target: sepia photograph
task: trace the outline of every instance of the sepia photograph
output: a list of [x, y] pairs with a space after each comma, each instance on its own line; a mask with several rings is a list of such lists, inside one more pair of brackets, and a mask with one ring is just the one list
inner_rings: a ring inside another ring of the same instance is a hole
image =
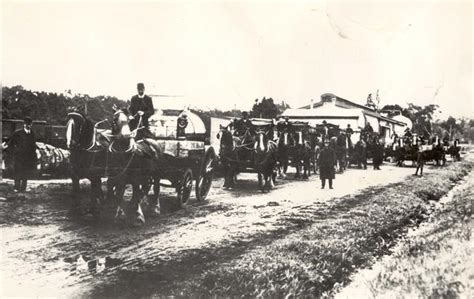
[[137, 0], [0, 0], [1, 111], [0, 230], [0, 298], [474, 298], [474, 244], [472, 240], [474, 191], [473, 0]]

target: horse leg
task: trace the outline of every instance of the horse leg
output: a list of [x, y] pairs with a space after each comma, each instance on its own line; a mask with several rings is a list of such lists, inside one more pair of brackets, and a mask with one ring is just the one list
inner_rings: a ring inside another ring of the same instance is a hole
[[107, 186], [106, 199], [107, 201], [111, 201], [114, 200], [115, 196], [114, 191], [115, 193], [115, 185], [113, 181], [114, 180], [110, 178], [108, 179], [107, 180]]
[[296, 161], [296, 171], [295, 178], [300, 178], [301, 164], [301, 160], [298, 158]]
[[127, 216], [122, 206], [123, 199], [126, 185], [123, 181], [117, 179], [114, 183], [114, 198], [116, 202], [116, 208], [115, 219], [123, 219]]
[[99, 217], [100, 213], [101, 200], [102, 198], [101, 179], [97, 177], [94, 177], [90, 179], [91, 185], [91, 195], [90, 210], [94, 217]]
[[307, 158], [305, 158], [303, 165], [303, 179], [308, 179], [309, 175], [308, 177], [309, 169], [309, 159]]
[[278, 177], [281, 178], [283, 177], [283, 173], [282, 168], [283, 168], [282, 164], [282, 160], [280, 159], [278, 159], [277, 162], [276, 169]]
[[150, 196], [150, 207], [152, 208], [152, 212], [157, 215], [160, 214], [159, 195], [160, 197], [160, 178], [155, 176], [153, 179], [153, 194], [154, 195]]
[[261, 172], [259, 172], [257, 173], [258, 179], [258, 188], [262, 190], [263, 192], [263, 185], [264, 187], [262, 180], [263, 182], [263, 176]]
[[229, 183], [228, 187], [230, 188], [234, 188], [237, 180], [237, 174], [238, 166], [232, 165], [230, 165], [229, 172]]
[[139, 226], [145, 224], [145, 218], [142, 211], [141, 207], [140, 202], [143, 197], [143, 186], [145, 186], [135, 181], [132, 185], [133, 191], [131, 205], [131, 210], [134, 214], [133, 223], [133, 225]]
[[275, 171], [273, 169], [271, 173], [270, 185], [271, 189], [273, 189], [276, 183], [276, 175], [277, 175]]
[[271, 171], [265, 171], [264, 176], [265, 184], [266, 190], [267, 188], [267, 192], [270, 192], [271, 188]]
[[70, 212], [73, 214], [78, 214], [80, 211], [81, 206], [80, 193], [80, 189], [79, 178], [73, 177], [72, 180], [72, 184], [71, 201], [71, 205]]
[[224, 165], [223, 169], [224, 173], [224, 181], [223, 188], [228, 188], [229, 184], [229, 166], [225, 164]]

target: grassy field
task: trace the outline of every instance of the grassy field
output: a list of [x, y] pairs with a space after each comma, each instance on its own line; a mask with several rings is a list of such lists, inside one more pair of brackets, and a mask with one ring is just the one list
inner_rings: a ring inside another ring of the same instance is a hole
[[372, 270], [362, 271], [355, 276], [354, 282], [337, 295], [341, 298], [351, 298], [366, 295], [375, 298], [385, 297], [424, 298], [474, 298], [474, 274], [472, 228], [474, 223], [472, 215], [472, 205], [474, 201], [474, 177], [472, 173], [462, 185], [450, 194], [445, 203], [440, 203], [431, 216], [420, 228], [407, 235], [394, 249], [392, 255], [381, 260]]
[[272, 297], [331, 296], [344, 285], [349, 283], [351, 275], [358, 269], [369, 267], [374, 264], [379, 256], [390, 254], [394, 246], [408, 231], [409, 227], [414, 227], [430, 217], [432, 211], [430, 201], [437, 200], [444, 196], [470, 171], [472, 166], [470, 162], [460, 162], [441, 169], [437, 172], [420, 178], [416, 177], [404, 182], [381, 187], [369, 188], [358, 194], [343, 197], [318, 206], [310, 216], [306, 213], [304, 217], [311, 217], [311, 224], [295, 228], [294, 232], [277, 239], [270, 244], [252, 249], [225, 263], [221, 263], [218, 259], [203, 272], [199, 272], [183, 281], [178, 281], [175, 287], [170, 286], [171, 294], [182, 296], [238, 296], [253, 297], [257, 296]]

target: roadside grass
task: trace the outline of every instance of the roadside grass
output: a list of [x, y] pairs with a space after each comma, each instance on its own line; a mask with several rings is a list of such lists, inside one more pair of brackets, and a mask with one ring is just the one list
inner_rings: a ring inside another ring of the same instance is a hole
[[189, 297], [209, 296], [280, 297], [318, 297], [333, 296], [332, 290], [336, 290], [349, 282], [350, 276], [356, 269], [367, 267], [373, 264], [378, 256], [391, 253], [391, 249], [399, 238], [407, 233], [409, 227], [417, 225], [429, 217], [430, 207], [428, 200], [437, 200], [443, 196], [461, 179], [471, 170], [471, 162], [464, 161], [449, 166], [422, 178], [415, 178], [387, 186], [369, 188], [356, 195], [350, 195], [330, 201], [325, 205], [321, 205], [312, 217], [311, 224], [274, 241], [269, 245], [255, 248], [228, 262], [222, 263], [218, 259], [203, 272], [190, 277], [170, 289], [175, 289], [174, 295]]
[[383, 297], [396, 298], [474, 298], [474, 264], [472, 260], [473, 255], [472, 228], [474, 223], [472, 213], [472, 205], [474, 201], [474, 177], [471, 173], [470, 178], [460, 191], [456, 192], [451, 200], [433, 213], [428, 221], [417, 230], [407, 236], [395, 247], [392, 255], [382, 260], [373, 270], [357, 275], [355, 281], [336, 296], [342, 298], [351, 298], [355, 296], [365, 294], [369, 297], [378, 298]]

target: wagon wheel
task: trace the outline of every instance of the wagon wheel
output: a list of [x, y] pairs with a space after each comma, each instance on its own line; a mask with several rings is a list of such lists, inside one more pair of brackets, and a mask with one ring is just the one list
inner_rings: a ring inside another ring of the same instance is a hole
[[201, 167], [199, 176], [196, 181], [195, 193], [198, 201], [202, 201], [205, 200], [210, 190], [212, 182], [215, 164], [215, 156], [214, 151], [209, 151], [206, 155], [204, 162]]
[[188, 168], [183, 174], [179, 181], [178, 182], [176, 189], [177, 193], [177, 202], [179, 207], [181, 208], [185, 206], [189, 200], [192, 189], [193, 181], [193, 177], [191, 169]]

